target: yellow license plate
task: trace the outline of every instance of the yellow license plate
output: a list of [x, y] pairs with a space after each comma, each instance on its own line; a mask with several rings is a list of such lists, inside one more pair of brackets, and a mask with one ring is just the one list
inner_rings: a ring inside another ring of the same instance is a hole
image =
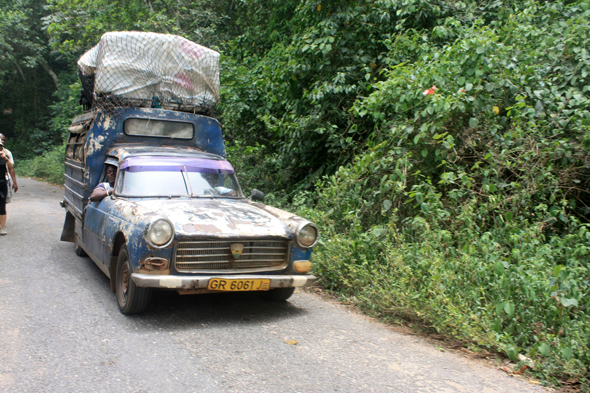
[[209, 290], [222, 291], [265, 291], [269, 290], [270, 283], [270, 279], [233, 279], [213, 278], [209, 280], [208, 287]]

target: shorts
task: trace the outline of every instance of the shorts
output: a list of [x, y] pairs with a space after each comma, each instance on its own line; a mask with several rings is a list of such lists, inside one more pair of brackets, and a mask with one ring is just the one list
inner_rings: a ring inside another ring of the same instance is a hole
[[8, 182], [5, 180], [0, 180], [0, 215], [6, 215], [6, 200], [8, 193]]

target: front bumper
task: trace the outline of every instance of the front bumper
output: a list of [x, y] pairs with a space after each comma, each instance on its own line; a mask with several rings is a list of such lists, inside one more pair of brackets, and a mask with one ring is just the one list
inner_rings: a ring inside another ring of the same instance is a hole
[[167, 289], [176, 290], [200, 290], [207, 289], [209, 280], [213, 278], [234, 279], [243, 279], [247, 280], [256, 279], [266, 279], [270, 280], [270, 288], [280, 288], [301, 287], [311, 285], [317, 278], [312, 275], [222, 275], [200, 276], [159, 275], [134, 273], [130, 276], [138, 287]]

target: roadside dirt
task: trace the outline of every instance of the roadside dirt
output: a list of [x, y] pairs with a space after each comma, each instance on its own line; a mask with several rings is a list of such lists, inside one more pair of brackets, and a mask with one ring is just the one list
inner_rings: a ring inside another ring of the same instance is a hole
[[[375, 321], [385, 324], [389, 329], [399, 334], [412, 337], [420, 337], [440, 352], [449, 352], [454, 353], [488, 368], [500, 370], [511, 376], [531, 384], [540, 386], [541, 382], [533, 376], [531, 372], [534, 367], [533, 362], [529, 359], [521, 357], [518, 362], [512, 361], [501, 353], [480, 348], [455, 338], [434, 332], [430, 327], [415, 322], [405, 321], [398, 323], [392, 323], [386, 320], [366, 315], [356, 304], [343, 302], [334, 294], [317, 285], [305, 289], [306, 292], [314, 293], [320, 296], [326, 301], [346, 307], [368, 320]], [[546, 388], [557, 393], [577, 393], [582, 391], [576, 382], [566, 382], [560, 389], [550, 386]]]

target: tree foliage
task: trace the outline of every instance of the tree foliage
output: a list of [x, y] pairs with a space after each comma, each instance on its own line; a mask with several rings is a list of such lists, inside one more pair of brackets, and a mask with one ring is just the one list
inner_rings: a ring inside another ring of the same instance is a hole
[[217, 46], [224, 37], [217, 34], [223, 22], [227, 19], [224, 15], [229, 2], [213, 2], [201, 0], [86, 0], [48, 0], [49, 15], [45, 18], [48, 33], [52, 36], [52, 46], [61, 52], [79, 54], [95, 45], [104, 33], [110, 31], [149, 31], [170, 34], [178, 34], [207, 46]]
[[0, 2], [0, 129], [8, 138], [11, 148], [18, 157], [30, 157], [43, 151], [61, 141], [62, 132], [53, 132], [48, 129], [50, 114], [48, 108], [54, 101], [52, 94], [59, 86], [59, 73], [65, 65], [51, 55], [47, 37], [44, 33], [41, 19], [46, 12], [41, 2], [30, 0]]

